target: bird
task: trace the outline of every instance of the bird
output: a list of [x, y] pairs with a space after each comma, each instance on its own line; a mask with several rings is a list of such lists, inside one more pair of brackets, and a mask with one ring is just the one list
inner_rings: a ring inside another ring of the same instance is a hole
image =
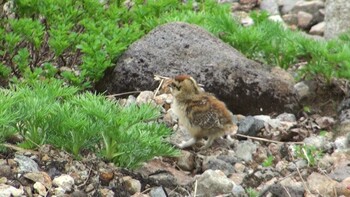
[[174, 98], [172, 105], [172, 109], [179, 119], [179, 124], [183, 126], [189, 133], [192, 137], [189, 141], [184, 141], [177, 146], [182, 149], [183, 149], [191, 146], [201, 139], [207, 137], [208, 139], [205, 145], [200, 149], [203, 150], [209, 148], [216, 139], [228, 134], [233, 135], [237, 132], [238, 127], [232, 120], [233, 115], [227, 108], [224, 102], [221, 101], [212, 94], [204, 91], [190, 75], [176, 75], [170, 84], [171, 93]]

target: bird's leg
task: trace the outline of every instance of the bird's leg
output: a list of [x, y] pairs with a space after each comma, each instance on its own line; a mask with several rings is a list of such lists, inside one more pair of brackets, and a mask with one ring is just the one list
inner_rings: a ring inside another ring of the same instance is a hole
[[185, 148], [189, 147], [196, 143], [197, 140], [194, 138], [189, 139], [188, 141], [184, 141], [179, 144], [178, 147], [182, 149]]
[[216, 138], [215, 136], [209, 136], [207, 141], [205, 145], [199, 149], [204, 150], [210, 147]]

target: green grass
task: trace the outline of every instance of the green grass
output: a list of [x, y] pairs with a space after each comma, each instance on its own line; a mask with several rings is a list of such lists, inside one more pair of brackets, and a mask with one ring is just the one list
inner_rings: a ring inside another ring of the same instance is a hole
[[213, 0], [197, 2], [197, 10], [193, 6], [193, 0], [183, 4], [177, 0], [165, 0], [133, 1], [134, 5], [130, 7], [124, 5], [124, 1], [118, 0], [112, 0], [105, 4], [95, 0], [66, 0], [62, 1], [50, 0], [18, 0], [15, 5], [16, 19], [5, 19], [1, 21], [0, 36], [0, 52], [1, 58], [0, 75], [11, 80], [11, 77], [32, 79], [56, 77], [64, 80], [83, 89], [90, 87], [103, 76], [105, 69], [112, 66], [118, 57], [126, 50], [129, 45], [159, 25], [169, 22], [182, 21], [199, 25], [203, 27], [250, 58], [272, 66], [279, 66], [286, 69], [295, 64], [301, 62], [307, 62], [299, 74], [299, 78], [323, 76], [329, 82], [333, 77], [350, 79], [350, 34], [345, 34], [336, 39], [328, 41], [318, 41], [307, 38], [299, 32], [291, 31], [274, 22], [269, 21], [266, 13], [253, 12], [251, 15], [255, 23], [249, 27], [244, 27], [232, 19], [229, 4], [218, 4]]
[[104, 158], [122, 167], [134, 168], [155, 156], [176, 156], [179, 152], [169, 144], [165, 142], [165, 138], [170, 134], [170, 129], [163, 124], [157, 123], [157, 119], [160, 115], [160, 111], [157, 107], [147, 104], [137, 105], [135, 104], [128, 107], [121, 107], [116, 102], [108, 100], [103, 96], [90, 93], [79, 93], [77, 88], [64, 86], [62, 82], [58, 80], [52, 80], [48, 81], [38, 81], [28, 84], [18, 85], [9, 89], [0, 89], [0, 141], [4, 142], [6, 138], [16, 133], [20, 133], [26, 140], [19, 145], [24, 148], [36, 148], [41, 145], [46, 144], [51, 144], [58, 148], [62, 148], [73, 154], [78, 158], [80, 157], [82, 152], [87, 150], [97, 152]]

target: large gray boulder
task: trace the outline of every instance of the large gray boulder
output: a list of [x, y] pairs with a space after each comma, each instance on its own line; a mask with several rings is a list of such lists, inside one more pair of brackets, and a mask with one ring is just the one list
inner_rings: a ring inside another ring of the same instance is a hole
[[176, 22], [163, 25], [156, 28], [141, 39], [130, 46], [128, 50], [117, 60], [115, 67], [106, 71], [105, 76], [95, 87], [100, 91], [110, 93], [118, 93], [136, 90], [155, 90], [159, 83], [153, 79], [155, 74], [171, 77], [180, 74], [188, 74], [194, 77], [197, 81], [205, 86], [205, 90], [213, 93], [220, 99], [224, 101], [233, 113], [250, 114], [258, 114], [275, 112], [280, 113], [291, 110], [297, 103], [297, 99], [296, 94], [293, 88], [294, 82], [284, 70], [270, 68], [248, 59], [239, 52], [198, 26], [180, 22]]
[[328, 39], [333, 38], [346, 31], [350, 30], [350, 13], [349, 15], [350, 7], [350, 1], [348, 0], [327, 0], [326, 2], [325, 21], [326, 23], [324, 36]]

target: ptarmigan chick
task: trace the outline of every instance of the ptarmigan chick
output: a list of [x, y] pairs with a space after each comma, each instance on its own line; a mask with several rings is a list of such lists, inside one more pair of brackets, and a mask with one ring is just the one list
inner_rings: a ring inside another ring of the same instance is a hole
[[181, 148], [185, 148], [191, 146], [204, 137], [208, 137], [207, 143], [200, 149], [205, 149], [211, 146], [215, 139], [226, 134], [235, 134], [238, 128], [236, 124], [233, 123], [232, 118], [232, 113], [227, 109], [225, 104], [212, 95], [201, 90], [196, 81], [191, 77], [187, 75], [179, 75], [174, 78], [171, 87], [174, 99], [172, 107], [176, 115], [178, 116], [180, 124], [185, 127], [192, 137], [190, 140], [183, 142], [178, 146]]

